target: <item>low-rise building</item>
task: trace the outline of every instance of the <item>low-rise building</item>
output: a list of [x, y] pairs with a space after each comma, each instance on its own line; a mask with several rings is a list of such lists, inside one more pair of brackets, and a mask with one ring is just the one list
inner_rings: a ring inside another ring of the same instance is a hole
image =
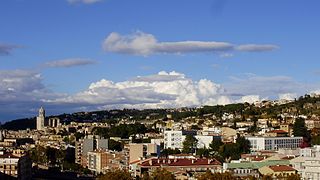
[[294, 149], [299, 147], [303, 141], [303, 137], [246, 137], [250, 142], [251, 146], [251, 150], [255, 151], [264, 150], [277, 150], [281, 148], [289, 148]]
[[286, 165], [276, 165], [272, 166], [266, 166], [259, 168], [259, 173], [260, 171], [261, 175], [269, 175], [273, 177], [274, 178], [285, 177], [289, 176], [293, 174], [296, 174], [296, 170], [290, 166]]
[[22, 155], [20, 151], [14, 151], [11, 153], [0, 152], [0, 179], [6, 179], [6, 177], [18, 178], [19, 179], [23, 180], [27, 180], [31, 179], [32, 175], [32, 163], [30, 158], [24, 154], [23, 153]]

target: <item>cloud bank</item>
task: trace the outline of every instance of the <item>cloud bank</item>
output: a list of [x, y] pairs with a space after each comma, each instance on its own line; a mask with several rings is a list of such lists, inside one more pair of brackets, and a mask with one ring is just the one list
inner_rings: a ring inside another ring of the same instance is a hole
[[235, 45], [231, 43], [227, 42], [203, 41], [189, 41], [167, 42], [159, 42], [154, 35], [145, 33], [140, 31], [138, 31], [129, 35], [122, 35], [116, 32], [110, 33], [103, 43], [103, 48], [106, 52], [110, 52], [124, 54], [131, 54], [135, 55], [146, 56], [154, 54], [173, 54], [196, 53], [217, 53], [226, 54], [226, 52], [240, 51], [249, 52], [257, 52], [270, 51], [274, 50], [279, 47], [275, 45], [265, 44], [251, 44]]
[[67, 113], [81, 111], [86, 111], [119, 108], [136, 108], [140, 109], [153, 108], [163, 108], [192, 107], [206, 105], [226, 104], [247, 102], [252, 103], [264, 99], [270, 99], [273, 95], [282, 99], [291, 99], [298, 94], [303, 94], [307, 92], [318, 92], [320, 85], [310, 86], [307, 84], [298, 83], [289, 77], [281, 76], [264, 77], [251, 74], [244, 77], [233, 77], [229, 83], [219, 84], [207, 79], [201, 79], [196, 81], [188, 78], [185, 74], [173, 71], [169, 72], [162, 71], [156, 74], [144, 76], [140, 76], [124, 81], [116, 82], [106, 79], [102, 79], [98, 81], [91, 83], [86, 90], [72, 94], [68, 94], [56, 93], [46, 86], [40, 73], [27, 70], [2, 70], [0, 73], [0, 120], [7, 120], [19, 117], [29, 117], [37, 115], [37, 108], [42, 105], [46, 107], [51, 114]]

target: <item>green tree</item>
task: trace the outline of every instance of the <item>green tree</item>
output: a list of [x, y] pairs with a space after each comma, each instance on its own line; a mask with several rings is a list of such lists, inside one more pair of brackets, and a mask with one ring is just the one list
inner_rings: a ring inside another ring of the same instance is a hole
[[205, 147], [203, 148], [197, 149], [196, 154], [197, 155], [201, 157], [202, 158], [203, 157], [207, 157], [207, 159], [210, 155], [210, 150]]
[[220, 138], [218, 139], [214, 138], [210, 144], [209, 145], [210, 150], [213, 151], [218, 151], [220, 146], [224, 145], [223, 144], [223, 143]]
[[237, 140], [236, 138], [236, 143], [238, 147], [238, 152], [241, 153], [249, 153], [250, 151], [250, 146], [251, 148], [250, 141], [246, 139], [244, 139], [246, 138], [242, 136], [238, 136]]
[[207, 171], [207, 172], [197, 177], [198, 180], [236, 180], [237, 178], [233, 176], [232, 175], [232, 174], [227, 172], [225, 173], [213, 173], [209, 171]]
[[297, 118], [295, 121], [294, 125], [293, 126], [293, 135], [299, 137], [299, 136], [302, 137], [307, 137], [308, 132], [307, 129], [306, 125], [305, 124], [305, 120], [302, 118]]
[[99, 180], [133, 180], [133, 179], [128, 171], [126, 171], [117, 169], [115, 170], [110, 170], [105, 173], [107, 174], [102, 175], [97, 178]]
[[161, 168], [158, 168], [152, 172], [151, 175], [151, 180], [175, 180], [175, 178], [173, 174], [165, 169]]
[[194, 153], [197, 146], [197, 144], [198, 140], [192, 135], [186, 135], [186, 137], [183, 143], [183, 148], [182, 152], [185, 153]]
[[116, 141], [112, 139], [109, 139], [108, 142], [108, 148], [109, 150], [120, 151], [122, 150], [122, 146], [121, 142]]
[[163, 156], [167, 157], [168, 155], [175, 154], [181, 154], [181, 151], [178, 149], [173, 149], [169, 148], [167, 149], [163, 149], [161, 152], [161, 156]]

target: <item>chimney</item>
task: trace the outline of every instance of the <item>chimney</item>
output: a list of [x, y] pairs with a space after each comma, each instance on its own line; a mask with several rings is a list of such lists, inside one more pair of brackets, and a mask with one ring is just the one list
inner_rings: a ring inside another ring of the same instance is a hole
[[157, 161], [158, 165], [160, 163], [160, 159], [158, 159]]
[[191, 160], [192, 164], [194, 164], [194, 159]]

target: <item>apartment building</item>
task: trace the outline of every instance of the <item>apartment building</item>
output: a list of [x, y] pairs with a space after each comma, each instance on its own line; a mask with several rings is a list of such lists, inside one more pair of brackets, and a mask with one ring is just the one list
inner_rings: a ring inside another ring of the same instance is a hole
[[31, 179], [32, 175], [32, 163], [30, 158], [24, 154], [21, 153], [21, 151], [14, 150], [12, 153], [6, 153], [2, 151], [0, 153], [0, 179], [17, 178], [23, 180], [27, 180]]
[[119, 152], [113, 151], [108, 151], [98, 150], [96, 151], [88, 152], [87, 155], [88, 165], [88, 169], [95, 172], [96, 174], [105, 173], [106, 170], [115, 169], [127, 169], [128, 165], [128, 154], [124, 151]]
[[76, 142], [76, 157], [75, 162], [85, 167], [87, 166], [87, 153], [91, 151], [97, 150], [99, 149], [104, 150], [108, 149], [108, 141], [109, 140], [98, 137], [96, 138], [92, 136], [88, 136], [83, 139], [80, 139], [80, 140]]
[[246, 137], [246, 139], [250, 141], [252, 151], [267, 150], [277, 150], [281, 148], [283, 148], [294, 149], [299, 147], [303, 141], [303, 137]]
[[129, 143], [129, 162], [138, 161], [136, 160], [141, 160], [141, 159], [153, 156], [159, 156], [160, 154], [160, 146], [156, 144], [152, 143], [145, 143], [139, 144], [135, 143], [131, 143], [130, 145]]
[[320, 179], [320, 146], [315, 146], [313, 147], [300, 149], [300, 156], [297, 157], [291, 160], [290, 161], [290, 162], [292, 165], [297, 171], [301, 178], [309, 180], [316, 180]]

